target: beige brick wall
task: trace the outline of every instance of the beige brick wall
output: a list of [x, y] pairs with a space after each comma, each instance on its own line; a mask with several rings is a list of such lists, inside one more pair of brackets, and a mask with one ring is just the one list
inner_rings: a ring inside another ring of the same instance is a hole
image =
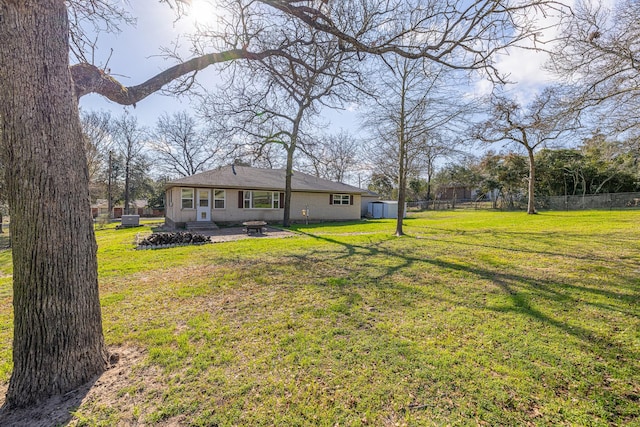
[[[290, 213], [292, 221], [303, 221], [302, 209], [309, 209], [309, 221], [340, 221], [361, 219], [361, 198], [359, 194], [353, 195], [353, 205], [333, 205], [329, 203], [330, 197], [329, 193], [292, 192], [292, 196]], [[213, 208], [211, 217], [214, 222], [227, 223], [239, 223], [250, 220], [261, 220], [273, 222], [282, 221], [284, 213], [283, 209], [238, 209], [238, 203], [239, 189], [226, 189], [225, 209], [217, 209]], [[196, 209], [181, 209], [181, 187], [173, 187], [167, 191], [166, 214], [167, 218], [174, 223], [196, 221]]]

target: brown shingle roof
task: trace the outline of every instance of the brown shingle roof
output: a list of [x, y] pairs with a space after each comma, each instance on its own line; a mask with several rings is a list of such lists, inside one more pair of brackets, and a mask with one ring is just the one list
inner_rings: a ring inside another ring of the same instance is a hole
[[[249, 189], [284, 191], [285, 183], [285, 169], [265, 169], [242, 166], [227, 166], [219, 169], [211, 170], [168, 182], [167, 188], [182, 186]], [[292, 191], [343, 193], [355, 193], [360, 194], [367, 191], [350, 185], [334, 182], [295, 171], [292, 177]]]

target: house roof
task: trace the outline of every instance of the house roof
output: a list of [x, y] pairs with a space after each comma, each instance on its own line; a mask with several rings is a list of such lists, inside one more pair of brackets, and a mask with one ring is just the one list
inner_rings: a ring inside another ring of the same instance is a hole
[[363, 197], [380, 199], [381, 196], [379, 194], [369, 190], [363, 190]]
[[[167, 183], [167, 189], [178, 186], [222, 188], [235, 188], [239, 189], [284, 191], [285, 183], [285, 169], [265, 169], [242, 166], [226, 166], [221, 168], [207, 171], [172, 181]], [[292, 191], [301, 192], [355, 193], [359, 195], [367, 191], [350, 185], [339, 183], [316, 177], [297, 171], [293, 171], [292, 182]]]

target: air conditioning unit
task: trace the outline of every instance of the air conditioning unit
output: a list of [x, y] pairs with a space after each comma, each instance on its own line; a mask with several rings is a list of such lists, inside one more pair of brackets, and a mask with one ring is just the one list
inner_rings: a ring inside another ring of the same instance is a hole
[[122, 227], [135, 227], [140, 225], [140, 216], [138, 215], [122, 215], [121, 222]]

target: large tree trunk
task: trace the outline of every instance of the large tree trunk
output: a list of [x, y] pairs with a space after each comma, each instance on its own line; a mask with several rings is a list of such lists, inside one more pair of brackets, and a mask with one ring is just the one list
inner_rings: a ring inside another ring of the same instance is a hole
[[535, 161], [533, 149], [527, 149], [529, 162], [529, 170], [528, 193], [528, 201], [527, 214], [536, 214], [535, 203]]
[[431, 185], [432, 173], [433, 169], [431, 163], [431, 161], [429, 161], [427, 181], [426, 194], [426, 198], [427, 203], [426, 205], [428, 209], [428, 201], [431, 200]]
[[102, 332], [97, 276], [96, 246], [90, 214], [88, 175], [76, 99], [69, 70], [67, 9], [63, 0], [0, 0], [0, 125], [12, 227], [14, 311], [13, 369], [6, 400], [8, 407], [26, 406], [48, 396], [68, 391], [86, 382], [106, 368], [107, 358]]
[[406, 168], [406, 162], [407, 156], [405, 126], [407, 118], [405, 112], [406, 94], [407, 96], [406, 80], [407, 76], [405, 72], [402, 76], [403, 85], [401, 95], [401, 107], [399, 119], [400, 119], [398, 136], [399, 140], [398, 155], [398, 203], [395, 236], [404, 236], [403, 225], [403, 219], [404, 205], [406, 194], [406, 177], [407, 173]]
[[395, 236], [404, 236], [403, 226], [404, 206], [406, 198], [407, 175], [406, 166], [406, 145], [403, 137], [401, 135], [399, 150], [398, 195], [397, 219], [396, 224]]
[[125, 167], [124, 200], [124, 214], [130, 214], [130, 161], [128, 155]]
[[293, 162], [293, 158], [295, 149], [295, 145], [292, 144], [287, 150], [287, 161], [286, 165], [285, 178], [285, 198], [284, 202], [283, 223], [283, 227], [289, 227], [290, 225], [291, 200], [292, 190]]
[[298, 139], [300, 125], [304, 112], [308, 106], [300, 105], [298, 111], [297, 115], [293, 123], [293, 126], [291, 134], [291, 138], [289, 146], [285, 146], [287, 153], [285, 189], [285, 201], [283, 221], [283, 226], [286, 227], [290, 226], [292, 188], [293, 164], [294, 156], [297, 145], [297, 137]]

